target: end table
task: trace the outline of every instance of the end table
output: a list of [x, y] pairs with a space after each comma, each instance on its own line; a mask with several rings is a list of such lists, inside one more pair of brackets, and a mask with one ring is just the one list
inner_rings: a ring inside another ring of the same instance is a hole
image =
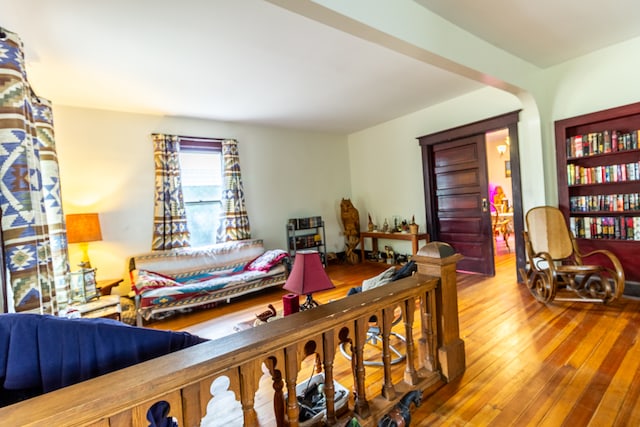
[[116, 279], [98, 280], [96, 283], [96, 287], [99, 291], [101, 296], [109, 295], [111, 294], [111, 290], [112, 288], [117, 286], [124, 281], [120, 277], [120, 279]]

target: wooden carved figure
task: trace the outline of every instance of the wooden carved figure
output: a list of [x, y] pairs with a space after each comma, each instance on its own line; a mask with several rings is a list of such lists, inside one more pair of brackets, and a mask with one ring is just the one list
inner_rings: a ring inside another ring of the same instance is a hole
[[340, 205], [341, 213], [341, 218], [343, 223], [346, 242], [346, 258], [349, 263], [354, 264], [358, 262], [359, 260], [358, 254], [354, 250], [359, 243], [360, 233], [359, 212], [353, 205], [350, 199], [345, 199], [343, 198]]

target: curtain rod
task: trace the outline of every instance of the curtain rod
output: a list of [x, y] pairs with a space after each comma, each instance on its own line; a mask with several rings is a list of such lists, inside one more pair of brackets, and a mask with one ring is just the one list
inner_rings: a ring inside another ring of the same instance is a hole
[[[196, 141], [203, 141], [203, 142], [207, 141], [220, 142], [220, 143], [226, 141], [224, 140], [235, 139], [233, 138], [225, 138], [203, 137], [189, 136], [179, 135], [174, 135], [181, 139], [191, 140]], [[152, 133], [152, 136], [159, 135], [165, 135], [162, 133]]]

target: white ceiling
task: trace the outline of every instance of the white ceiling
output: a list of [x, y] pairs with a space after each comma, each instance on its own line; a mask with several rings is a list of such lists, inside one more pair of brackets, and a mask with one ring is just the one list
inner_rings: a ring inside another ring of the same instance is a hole
[[640, 2], [635, 0], [455, 0], [414, 0], [418, 3], [457, 26], [520, 58], [540, 67], [545, 68], [623, 41], [640, 36]]
[[[263, 0], [118, 0], [98, 1], [76, 0], [0, 0], [0, 26], [19, 34], [25, 45], [28, 77], [36, 93], [60, 105], [192, 117], [329, 132], [348, 133], [378, 124], [480, 88], [480, 84], [321, 24]], [[532, 63], [544, 67], [640, 34], [640, 3], [635, 0], [598, 1], [572, 0], [415, 0], [451, 22]]]

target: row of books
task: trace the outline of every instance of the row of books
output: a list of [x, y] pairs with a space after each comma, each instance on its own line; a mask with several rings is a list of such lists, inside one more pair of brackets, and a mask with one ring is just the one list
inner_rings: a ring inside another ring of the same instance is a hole
[[311, 235], [298, 236], [289, 238], [289, 246], [292, 250], [295, 247], [297, 250], [302, 249], [316, 247], [322, 245], [322, 242], [320, 236], [316, 234], [309, 234]]
[[640, 241], [640, 216], [636, 217], [626, 217], [621, 216], [617, 217], [570, 217], [569, 226], [575, 237], [591, 239], [611, 239]]
[[591, 195], [585, 196], [573, 196], [569, 198], [571, 212], [592, 212], [601, 211], [622, 212], [627, 211], [640, 210], [640, 193], [630, 193], [626, 194]]
[[593, 184], [617, 182], [640, 180], [640, 162], [632, 162], [632, 163], [590, 167], [583, 167], [579, 165], [571, 164], [567, 164], [567, 185], [586, 184]]
[[567, 158], [582, 157], [599, 154], [638, 149], [639, 130], [635, 130], [628, 132], [624, 132], [614, 130], [610, 131], [596, 132], [568, 137], [566, 142]]
[[289, 226], [294, 229], [305, 229], [319, 227], [323, 225], [321, 216], [312, 216], [314, 217], [296, 218], [292, 218], [288, 220]]

